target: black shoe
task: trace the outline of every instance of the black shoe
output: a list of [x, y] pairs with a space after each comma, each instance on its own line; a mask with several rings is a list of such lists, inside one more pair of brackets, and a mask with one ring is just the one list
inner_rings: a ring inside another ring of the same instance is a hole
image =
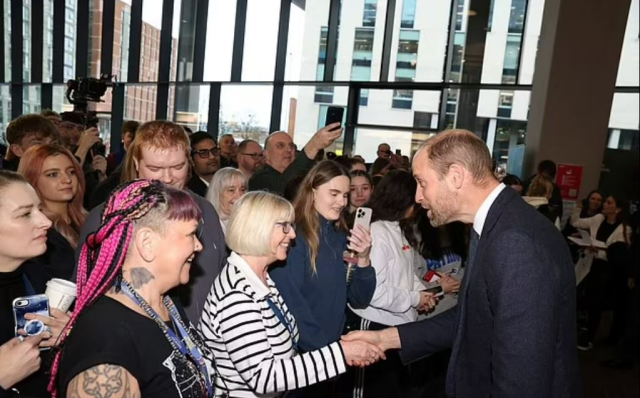
[[612, 360], [608, 360], [600, 362], [600, 365], [605, 368], [609, 369], [620, 370], [629, 370], [633, 368], [633, 361], [629, 360], [619, 359], [610, 359]]

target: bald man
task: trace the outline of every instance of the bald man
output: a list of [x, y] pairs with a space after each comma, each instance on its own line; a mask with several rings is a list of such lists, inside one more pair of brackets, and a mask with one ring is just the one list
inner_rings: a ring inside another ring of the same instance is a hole
[[295, 145], [290, 135], [281, 131], [272, 133], [265, 142], [265, 166], [254, 173], [249, 181], [249, 191], [265, 190], [281, 196], [283, 195], [287, 182], [296, 176], [306, 174], [315, 164], [314, 159], [320, 150], [327, 148], [338, 138], [343, 134], [339, 123], [335, 123], [318, 130], [300, 153], [296, 156]]

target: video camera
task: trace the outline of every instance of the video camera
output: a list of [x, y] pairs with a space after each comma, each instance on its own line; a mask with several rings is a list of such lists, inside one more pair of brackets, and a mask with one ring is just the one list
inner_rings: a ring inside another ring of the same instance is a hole
[[[74, 105], [73, 112], [81, 116], [84, 124], [85, 128], [97, 127], [99, 122], [96, 112], [88, 110], [88, 102], [104, 102], [101, 98], [105, 95], [108, 88], [114, 85], [113, 79], [114, 75], [103, 74], [98, 78], [79, 78], [76, 80], [72, 79], [67, 82], [67, 86], [66, 97], [70, 103]], [[96, 144], [93, 150], [94, 153], [104, 155], [106, 148], [103, 144]]]
[[102, 97], [106, 94], [107, 88], [113, 86], [112, 79], [114, 75], [102, 74], [99, 79], [95, 78], [80, 78], [76, 80], [71, 79], [67, 83], [67, 87], [66, 96], [69, 102], [74, 105], [74, 112], [82, 114], [85, 126], [88, 127], [97, 127], [98, 119], [95, 111], [88, 111], [88, 102], [103, 102]]

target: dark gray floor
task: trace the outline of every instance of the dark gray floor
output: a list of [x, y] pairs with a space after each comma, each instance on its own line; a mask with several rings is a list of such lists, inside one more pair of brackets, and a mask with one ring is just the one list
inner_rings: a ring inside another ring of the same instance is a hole
[[584, 398], [640, 398], [640, 370], [637, 363], [633, 370], [611, 370], [603, 368], [598, 364], [602, 360], [606, 360], [612, 358], [615, 354], [615, 349], [611, 347], [596, 346], [592, 350], [585, 352], [579, 352], [579, 357], [584, 393]]

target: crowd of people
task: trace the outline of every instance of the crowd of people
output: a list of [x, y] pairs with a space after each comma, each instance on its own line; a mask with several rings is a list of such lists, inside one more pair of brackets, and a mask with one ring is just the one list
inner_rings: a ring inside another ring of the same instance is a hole
[[[204, 131], [191, 133], [171, 121], [124, 122], [121, 146], [106, 157], [96, 128], [85, 128], [73, 115], [48, 112], [17, 117], [4, 134], [9, 144], [0, 175], [0, 397], [259, 397], [421, 397], [447, 393], [452, 396], [581, 397], [576, 350], [592, 348], [604, 309], [615, 310], [609, 343], [621, 343], [620, 355], [603, 365], [623, 368], [634, 362], [630, 354], [637, 343], [637, 297], [637, 213], [630, 219], [624, 199], [593, 191], [577, 206], [563, 227], [562, 202], [552, 161], [544, 161], [526, 182], [511, 174], [498, 181], [485, 143], [471, 133], [459, 130], [443, 132], [419, 145], [413, 159], [393, 153], [388, 143], [379, 144], [376, 161], [368, 165], [361, 156], [339, 156], [325, 151], [343, 134], [339, 123], [320, 128], [300, 151], [289, 134], [281, 131], [270, 134], [264, 144], [227, 135], [218, 138]], [[75, 305], [68, 313], [50, 307], [49, 316], [27, 314], [45, 325], [45, 332], [33, 336], [14, 327], [13, 302], [17, 298], [44, 293], [52, 278], [76, 283]], [[371, 208], [372, 217], [369, 229], [355, 222], [359, 207]], [[603, 245], [579, 246], [574, 238], [586, 235]]]

